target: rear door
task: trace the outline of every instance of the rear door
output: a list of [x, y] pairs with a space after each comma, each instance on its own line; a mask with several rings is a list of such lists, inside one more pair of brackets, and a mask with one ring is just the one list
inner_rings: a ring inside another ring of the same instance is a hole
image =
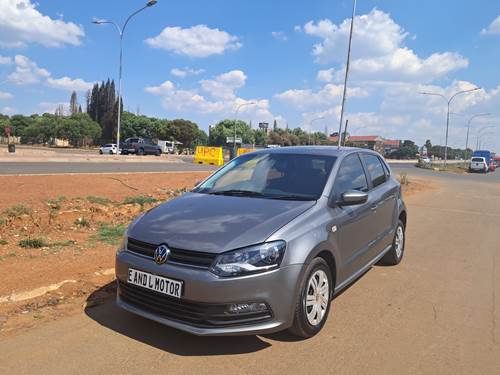
[[[337, 247], [340, 253], [339, 266], [339, 273], [338, 277], [339, 285], [349, 279], [365, 265], [365, 255], [370, 246], [370, 243], [375, 233], [373, 213], [369, 202], [360, 205], [339, 207], [338, 205], [330, 209], [332, 220], [330, 224], [331, 228], [329, 241], [332, 243], [332, 247]], [[332, 193], [332, 199], [336, 202], [341, 199], [342, 194], [350, 190], [357, 190], [367, 192], [369, 187], [363, 166], [358, 154], [356, 153], [347, 156], [342, 162], [336, 176]]]
[[369, 199], [374, 214], [376, 225], [376, 235], [372, 247], [371, 255], [374, 257], [381, 251], [385, 249], [392, 241], [392, 232], [394, 229], [394, 217], [397, 205], [398, 184], [390, 178], [390, 171], [380, 157], [374, 154], [366, 153], [362, 153], [362, 159], [366, 169], [370, 187]]

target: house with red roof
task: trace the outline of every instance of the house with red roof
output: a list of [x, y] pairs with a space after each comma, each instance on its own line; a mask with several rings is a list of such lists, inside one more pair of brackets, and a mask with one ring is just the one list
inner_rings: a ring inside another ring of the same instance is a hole
[[[386, 139], [380, 136], [371, 135], [367, 136], [352, 136], [348, 135], [347, 139], [346, 144], [353, 147], [365, 148], [373, 150], [383, 155], [388, 155], [394, 152], [400, 148], [401, 142], [400, 140], [392, 140]], [[338, 136], [333, 136], [328, 139], [333, 142], [338, 142]]]

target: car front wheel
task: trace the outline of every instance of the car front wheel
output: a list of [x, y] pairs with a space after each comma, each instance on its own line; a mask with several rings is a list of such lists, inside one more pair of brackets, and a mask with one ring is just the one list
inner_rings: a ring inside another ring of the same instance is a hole
[[294, 321], [290, 331], [294, 335], [305, 338], [309, 338], [317, 334], [323, 327], [326, 321], [330, 309], [333, 285], [330, 268], [324, 259], [320, 258], [315, 258], [308, 266], [305, 273], [306, 277], [303, 281], [301, 287], [301, 292], [295, 308]]

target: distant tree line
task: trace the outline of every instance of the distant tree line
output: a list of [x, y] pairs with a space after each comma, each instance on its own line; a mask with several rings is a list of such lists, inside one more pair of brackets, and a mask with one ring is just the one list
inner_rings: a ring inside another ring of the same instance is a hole
[[275, 121], [272, 131], [267, 131], [263, 129], [253, 129], [250, 124], [240, 120], [230, 120], [226, 119], [219, 122], [210, 128], [209, 143], [212, 146], [227, 146], [227, 138], [234, 138], [235, 129], [237, 138], [242, 138], [242, 144], [263, 146], [272, 145], [285, 146], [308, 145], [328, 145], [333, 144], [323, 132], [308, 133], [299, 127], [292, 130], [278, 128]]

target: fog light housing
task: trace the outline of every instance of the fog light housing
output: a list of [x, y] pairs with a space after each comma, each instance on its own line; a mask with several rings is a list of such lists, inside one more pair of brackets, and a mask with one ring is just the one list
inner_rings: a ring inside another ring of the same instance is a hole
[[258, 313], [267, 312], [269, 309], [266, 303], [241, 303], [239, 304], [233, 304], [229, 305], [226, 309], [226, 314], [232, 315], [245, 314]]

